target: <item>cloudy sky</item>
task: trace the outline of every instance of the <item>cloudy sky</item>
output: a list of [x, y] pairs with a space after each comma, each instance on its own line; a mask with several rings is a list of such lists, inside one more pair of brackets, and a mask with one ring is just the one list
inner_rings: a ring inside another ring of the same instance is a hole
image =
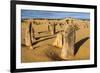
[[90, 19], [90, 13], [76, 12], [71, 12], [57, 11], [48, 11], [34, 10], [21, 10], [21, 16], [22, 20], [24, 18], [49, 18], [50, 19], [55, 18], [59, 19], [60, 18], [64, 18], [69, 17], [83, 19]]

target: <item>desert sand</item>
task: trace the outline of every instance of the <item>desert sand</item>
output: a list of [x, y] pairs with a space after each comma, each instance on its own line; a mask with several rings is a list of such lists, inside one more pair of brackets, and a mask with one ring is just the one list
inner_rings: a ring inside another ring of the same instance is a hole
[[[56, 61], [63, 61], [66, 60], [62, 58], [60, 57], [61, 53], [62, 47], [59, 47], [59, 45], [53, 45], [53, 44], [57, 38], [57, 35], [62, 32], [63, 32], [65, 25], [68, 25], [70, 22], [73, 26], [74, 23], [76, 25], [75, 30], [76, 30], [75, 33], [75, 38], [76, 36], [74, 47], [74, 54], [70, 59], [66, 59], [67, 60], [65, 61], [70, 60], [70, 61], [73, 60], [85, 60], [90, 58], [90, 38], [89, 40], [90, 34], [90, 25], [89, 20], [76, 19], [72, 18], [65, 18], [63, 19], [31, 19], [32, 29], [33, 29], [35, 30], [31, 32], [35, 32], [33, 33], [35, 34], [31, 34], [33, 38], [33, 35], [35, 39], [32, 39], [31, 42], [30, 44], [30, 37], [29, 39], [30, 36], [29, 31], [30, 19], [25, 19], [21, 21], [21, 62], [24, 63], [35, 62], [39, 62]], [[52, 29], [55, 28], [55, 32], [50, 30], [54, 30]], [[30, 50], [30, 45], [31, 43], [31, 48]], [[55, 24], [56, 26], [56, 27], [54, 26]]]

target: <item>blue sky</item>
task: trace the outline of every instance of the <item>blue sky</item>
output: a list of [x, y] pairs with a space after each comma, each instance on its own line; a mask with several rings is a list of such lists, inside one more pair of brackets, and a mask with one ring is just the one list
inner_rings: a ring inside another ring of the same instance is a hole
[[69, 17], [75, 18], [84, 19], [90, 19], [90, 13], [78, 12], [69, 12], [65, 11], [67, 12], [61, 11], [50, 11], [36, 10], [21, 10], [21, 16], [22, 20], [24, 18], [47, 18], [49, 19], [58, 18], [56, 19]]

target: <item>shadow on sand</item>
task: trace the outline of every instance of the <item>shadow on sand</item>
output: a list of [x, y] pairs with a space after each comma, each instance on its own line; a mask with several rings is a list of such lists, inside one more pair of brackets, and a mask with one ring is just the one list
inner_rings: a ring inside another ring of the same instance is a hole
[[[63, 59], [58, 55], [59, 54], [54, 51], [54, 50], [51, 50], [47, 51], [46, 55], [54, 61], [62, 61]], [[81, 39], [81, 40], [76, 43], [75, 43], [74, 47], [75, 47], [74, 51], [74, 55], [76, 55], [79, 49], [89, 38], [90, 37], [88, 37]], [[52, 48], [51, 46], [50, 50]]]
[[45, 53], [47, 57], [48, 57], [53, 61], [62, 61], [64, 59], [60, 58], [60, 57], [55, 51], [51, 50]]
[[75, 42], [74, 49], [75, 47], [74, 52], [74, 54], [75, 56], [81, 46], [89, 39], [89, 37], [85, 37], [87, 38], [82, 39], [76, 43]]

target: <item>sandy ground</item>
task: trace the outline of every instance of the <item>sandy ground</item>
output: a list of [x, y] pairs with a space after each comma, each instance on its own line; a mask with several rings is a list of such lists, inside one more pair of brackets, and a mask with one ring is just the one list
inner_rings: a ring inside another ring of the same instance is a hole
[[[24, 45], [21, 46], [21, 61], [22, 63], [33, 62], [38, 62], [53, 61], [62, 61], [64, 60], [60, 57], [61, 51], [63, 49], [53, 46], [52, 45], [52, 44], [56, 38], [56, 34], [52, 37], [50, 37], [50, 38], [43, 41], [39, 42], [34, 45], [33, 44], [34, 49], [28, 49], [30, 48]], [[84, 26], [81, 25], [85, 24], [81, 21], [79, 23], [81, 24], [79, 25], [80, 29], [77, 31], [76, 32], [76, 39], [75, 48], [75, 52], [74, 56], [69, 60], [82, 60], [89, 59], [90, 57], [90, 38], [89, 40], [90, 29], [89, 27], [87, 28], [80, 28]], [[39, 30], [44, 29], [44, 27], [40, 27], [41, 29]], [[27, 27], [25, 23], [21, 23], [25, 25], [25, 27]], [[21, 33], [23, 33], [22, 36], [24, 36], [24, 31]], [[75, 21], [77, 24], [78, 22], [79, 21]], [[87, 23], [88, 23], [89, 26], [89, 23], [90, 22], [84, 22]], [[23, 26], [22, 28], [24, 28]], [[49, 32], [48, 34], [50, 34]], [[42, 35], [44, 35], [43, 33]]]

